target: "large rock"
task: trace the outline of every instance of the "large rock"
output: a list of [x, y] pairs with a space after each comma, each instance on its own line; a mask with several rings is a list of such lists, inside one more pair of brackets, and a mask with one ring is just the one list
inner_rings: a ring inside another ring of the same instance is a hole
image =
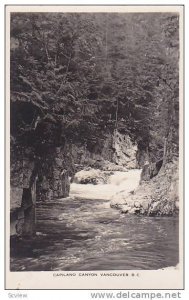
[[11, 158], [10, 181], [10, 207], [11, 231], [11, 235], [33, 235], [35, 232], [35, 214], [36, 192], [36, 173], [34, 161], [34, 150], [31, 148], [24, 149], [20, 148], [11, 148]]
[[148, 164], [146, 164], [144, 165], [141, 173], [141, 181], [147, 181], [156, 176], [160, 170], [162, 166], [163, 162], [163, 160], [160, 160], [154, 163]]
[[94, 169], [91, 169], [87, 170], [82, 170], [75, 174], [73, 181], [74, 183], [87, 184], [91, 183], [92, 184], [106, 184], [108, 180], [108, 174], [105, 172], [98, 170]]
[[178, 160], [173, 161], [163, 166], [156, 176], [151, 179], [147, 181], [142, 181], [138, 188], [132, 193], [124, 192], [124, 191], [118, 194], [117, 193], [111, 202], [111, 206], [120, 209], [124, 213], [132, 213], [144, 215], [155, 216], [160, 216], [165, 215], [169, 216], [178, 214], [179, 210], [179, 192], [178, 188], [179, 184]]
[[147, 151], [144, 149], [138, 149], [136, 155], [137, 164], [139, 168], [142, 168], [145, 164], [146, 161], [149, 161], [149, 156], [148, 151]]
[[68, 170], [66, 169], [63, 149], [51, 149], [50, 153], [45, 153], [43, 157], [36, 157], [35, 148], [27, 147], [11, 147], [11, 161], [10, 200], [11, 222], [11, 235], [32, 236], [35, 232], [35, 211], [36, 201], [48, 201], [57, 198], [64, 198], [68, 196], [70, 187], [69, 176]]
[[48, 201], [57, 198], [64, 198], [69, 196], [70, 184], [69, 176], [69, 172], [66, 165], [65, 158], [65, 151], [64, 147], [56, 147], [48, 153], [41, 158], [39, 174], [37, 184], [37, 196], [38, 200], [44, 201]]

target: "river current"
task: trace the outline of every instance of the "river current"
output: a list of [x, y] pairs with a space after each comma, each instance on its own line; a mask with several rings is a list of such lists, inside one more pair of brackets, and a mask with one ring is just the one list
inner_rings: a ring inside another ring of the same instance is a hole
[[[12, 240], [11, 247], [11, 271], [71, 271], [120, 270], [154, 270], [177, 265], [179, 260], [178, 233], [179, 229], [178, 218], [174, 217], [149, 217], [121, 214], [118, 210], [110, 208], [110, 202], [106, 199], [85, 198], [76, 195], [67, 199], [62, 199], [49, 202], [42, 202], [37, 204], [37, 222], [36, 227], [37, 233], [35, 238], [29, 239]], [[73, 190], [77, 188], [73, 185]]]

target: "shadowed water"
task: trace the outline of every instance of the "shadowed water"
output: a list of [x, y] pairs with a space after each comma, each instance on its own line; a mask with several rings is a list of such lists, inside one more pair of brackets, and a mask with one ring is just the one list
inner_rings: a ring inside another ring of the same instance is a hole
[[173, 217], [149, 217], [120, 214], [117, 210], [111, 209], [107, 200], [100, 200], [76, 198], [74, 199], [64, 199], [48, 203], [38, 203], [37, 212], [37, 235], [34, 239], [22, 240], [12, 240], [11, 245], [11, 271], [40, 271], [63, 270], [67, 271], [88, 270], [139, 270], [158, 269], [176, 265], [178, 262], [178, 219]]

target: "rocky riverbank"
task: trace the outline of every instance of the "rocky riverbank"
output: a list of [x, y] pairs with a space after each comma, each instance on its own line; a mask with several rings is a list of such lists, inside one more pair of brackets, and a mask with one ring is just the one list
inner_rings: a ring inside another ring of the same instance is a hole
[[178, 159], [173, 162], [168, 163], [162, 167], [157, 175], [148, 181], [142, 181], [136, 190], [129, 192], [126, 189], [122, 191], [115, 194], [112, 198], [111, 203], [111, 207], [120, 209], [122, 213], [140, 214], [144, 215], [155, 216], [161, 216], [166, 215], [168, 216], [178, 214], [179, 210], [179, 203], [178, 186], [179, 182], [178, 165]]
[[[71, 195], [87, 198], [98, 199], [103, 199], [110, 200], [110, 207], [119, 209], [123, 214], [137, 214], [151, 216], [168, 216], [177, 215], [179, 211], [178, 179], [178, 160], [174, 160], [173, 162], [168, 163], [155, 172], [152, 170], [152, 166], [149, 166], [149, 171], [155, 175], [151, 179], [146, 177], [147, 172], [143, 170], [135, 169], [124, 172], [115, 171], [110, 172], [92, 169], [84, 170], [77, 173], [74, 178], [74, 182], [71, 186]], [[147, 170], [146, 165], [145, 168]]]

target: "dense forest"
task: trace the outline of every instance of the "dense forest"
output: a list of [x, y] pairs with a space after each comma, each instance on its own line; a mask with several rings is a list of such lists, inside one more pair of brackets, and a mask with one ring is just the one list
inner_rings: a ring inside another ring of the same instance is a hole
[[[38, 199], [64, 197], [69, 196], [69, 182], [68, 177], [74, 173], [73, 165], [74, 161], [70, 156], [69, 145], [84, 145], [89, 152], [94, 152], [97, 145], [100, 150], [107, 136], [117, 133], [129, 136], [132, 142], [137, 148], [139, 167], [143, 167], [146, 159], [149, 165], [159, 162], [165, 166], [177, 160], [179, 153], [179, 15], [170, 13], [40, 13], [11, 13], [10, 45], [10, 88], [11, 102], [10, 106], [11, 120], [11, 183], [14, 201], [26, 211]], [[142, 152], [145, 158], [140, 164], [139, 159]], [[170, 177], [173, 172], [170, 168], [166, 178]], [[34, 218], [33, 211], [29, 218]]]
[[[148, 13], [142, 14], [78, 14], [44, 13], [28, 14], [14, 13], [11, 18], [11, 104], [12, 118], [11, 135], [22, 143], [37, 144], [36, 133], [32, 140], [33, 129], [37, 127], [40, 131], [42, 120], [51, 118], [57, 134], [50, 132], [43, 136], [43, 144], [49, 141], [51, 135], [60, 143], [66, 140], [73, 142], [81, 141], [91, 147], [97, 138], [103, 140], [104, 133], [116, 130], [129, 134], [133, 141], [137, 143], [139, 149], [145, 149], [152, 161], [163, 157], [167, 138], [171, 144], [171, 155], [178, 155], [178, 137], [179, 85], [178, 62], [179, 48], [178, 25], [179, 20], [177, 15]], [[31, 106], [24, 107], [25, 102], [30, 102]], [[27, 137], [30, 130], [30, 138]], [[31, 109], [32, 104], [35, 109]]]

